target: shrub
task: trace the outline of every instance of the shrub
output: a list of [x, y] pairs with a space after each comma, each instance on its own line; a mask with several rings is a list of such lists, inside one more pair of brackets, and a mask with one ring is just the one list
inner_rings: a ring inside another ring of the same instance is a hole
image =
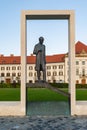
[[68, 83], [50, 83], [52, 86], [60, 88], [68, 88]]
[[76, 84], [76, 88], [87, 88], [87, 84]]
[[15, 83], [0, 83], [0, 88], [19, 88], [20, 86], [20, 84], [18, 83], [13, 84]]
[[[68, 88], [68, 83], [50, 83], [52, 86], [60, 88]], [[76, 84], [76, 88], [87, 88], [87, 84]]]

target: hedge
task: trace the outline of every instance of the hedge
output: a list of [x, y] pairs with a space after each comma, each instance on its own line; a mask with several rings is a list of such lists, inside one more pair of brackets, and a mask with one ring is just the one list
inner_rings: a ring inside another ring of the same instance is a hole
[[68, 83], [50, 83], [52, 86], [60, 88], [68, 88]]
[[76, 84], [76, 88], [87, 88], [87, 84]]
[[0, 88], [19, 88], [20, 86], [20, 84], [18, 83], [0, 83]]
[[[6, 83], [0, 83], [0, 88], [19, 88], [20, 87], [20, 83], [8, 83], [10, 84]], [[70, 84], [66, 83], [50, 83], [52, 86], [60, 88], [68, 88], [68, 85]], [[76, 84], [76, 88], [87, 88], [87, 84]]]
[[[68, 85], [70, 84], [66, 83], [50, 83], [52, 86], [60, 88], [68, 88]], [[87, 88], [87, 84], [76, 84], [76, 86], [75, 84], [76, 88]]]

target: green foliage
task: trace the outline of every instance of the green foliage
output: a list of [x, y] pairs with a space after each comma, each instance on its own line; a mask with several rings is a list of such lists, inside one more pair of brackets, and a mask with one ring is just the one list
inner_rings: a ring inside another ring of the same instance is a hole
[[76, 84], [76, 88], [87, 88], [87, 84]]
[[[52, 86], [60, 88], [68, 88], [68, 85], [70, 84], [66, 83], [50, 83]], [[76, 84], [76, 88], [87, 88], [87, 84]]]
[[[68, 98], [60, 94], [46, 88], [27, 88], [27, 101], [68, 101]], [[0, 101], [20, 101], [20, 88], [0, 88]], [[87, 89], [82, 89], [83, 88], [79, 89], [76, 89], [76, 100], [87, 100]], [[69, 90], [66, 88], [61, 88], [62, 90], [67, 92]]]
[[20, 86], [20, 84], [18, 83], [0, 83], [0, 88], [19, 88]]
[[68, 83], [50, 83], [52, 86], [60, 88], [68, 88]]

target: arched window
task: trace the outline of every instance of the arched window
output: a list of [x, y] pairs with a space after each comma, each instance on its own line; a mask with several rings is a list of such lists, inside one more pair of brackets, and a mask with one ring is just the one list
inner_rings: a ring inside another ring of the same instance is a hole
[[29, 66], [29, 70], [33, 70], [33, 66]]
[[29, 72], [29, 77], [32, 77], [33, 75], [33, 73], [31, 72]]
[[63, 75], [63, 71], [60, 71], [59, 74], [59, 76], [62, 76]]
[[53, 76], [57, 76], [57, 72], [55, 70], [53, 73]]
[[49, 71], [47, 71], [47, 76], [51, 76], [51, 72]]
[[12, 70], [16, 70], [16, 67], [14, 66], [13, 65]]
[[12, 76], [15, 77], [16, 75], [16, 73], [12, 73]]
[[3, 73], [1, 73], [1, 77], [4, 77], [6, 75]]
[[7, 73], [6, 76], [9, 77], [10, 77], [10, 73]]
[[17, 73], [17, 76], [20, 77], [21, 75], [21, 73]]
[[21, 70], [21, 66], [19, 66], [18, 65], [17, 70]]
[[79, 69], [76, 69], [76, 75], [79, 75]]

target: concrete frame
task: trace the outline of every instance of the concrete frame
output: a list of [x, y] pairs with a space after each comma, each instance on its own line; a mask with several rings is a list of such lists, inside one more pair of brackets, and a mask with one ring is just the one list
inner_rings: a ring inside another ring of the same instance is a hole
[[26, 82], [27, 76], [26, 65], [27, 47], [27, 40], [26, 29], [27, 27], [26, 20], [33, 19], [31, 20], [40, 19], [64, 19], [62, 20], [66, 19], [68, 20], [69, 38], [69, 90], [71, 97], [70, 95], [71, 109], [71, 115], [77, 114], [78, 115], [87, 115], [87, 102], [80, 102], [82, 101], [76, 102], [75, 95], [75, 28], [74, 11], [72, 10], [32, 10], [28, 10], [26, 11], [22, 11], [21, 16], [21, 101], [17, 102], [0, 102], [0, 115], [5, 115], [3, 116], [12, 115], [22, 115], [20, 116], [26, 115]]
[[67, 19], [68, 21], [68, 27], [69, 31], [68, 29], [69, 35], [69, 90], [71, 97], [70, 95], [71, 109], [71, 115], [77, 114], [73, 112], [75, 112], [75, 76], [72, 75], [75, 75], [75, 26], [74, 11], [72, 10], [34, 10], [30, 11], [32, 10], [28, 10], [26, 11], [22, 11], [21, 18], [21, 62], [22, 68], [21, 73], [22, 71], [21, 79], [22, 77], [21, 84], [21, 101], [23, 105], [24, 113], [26, 113], [26, 84], [27, 75], [26, 68], [26, 60], [27, 48], [27, 44], [25, 43], [27, 43], [26, 39], [27, 41], [26, 29], [27, 31], [26, 27], [27, 28], [26, 20], [37, 20], [35, 19], [41, 20], [46, 19], [44, 20], [53, 19], [51, 20], [56, 19], [60, 19], [64, 20]]

